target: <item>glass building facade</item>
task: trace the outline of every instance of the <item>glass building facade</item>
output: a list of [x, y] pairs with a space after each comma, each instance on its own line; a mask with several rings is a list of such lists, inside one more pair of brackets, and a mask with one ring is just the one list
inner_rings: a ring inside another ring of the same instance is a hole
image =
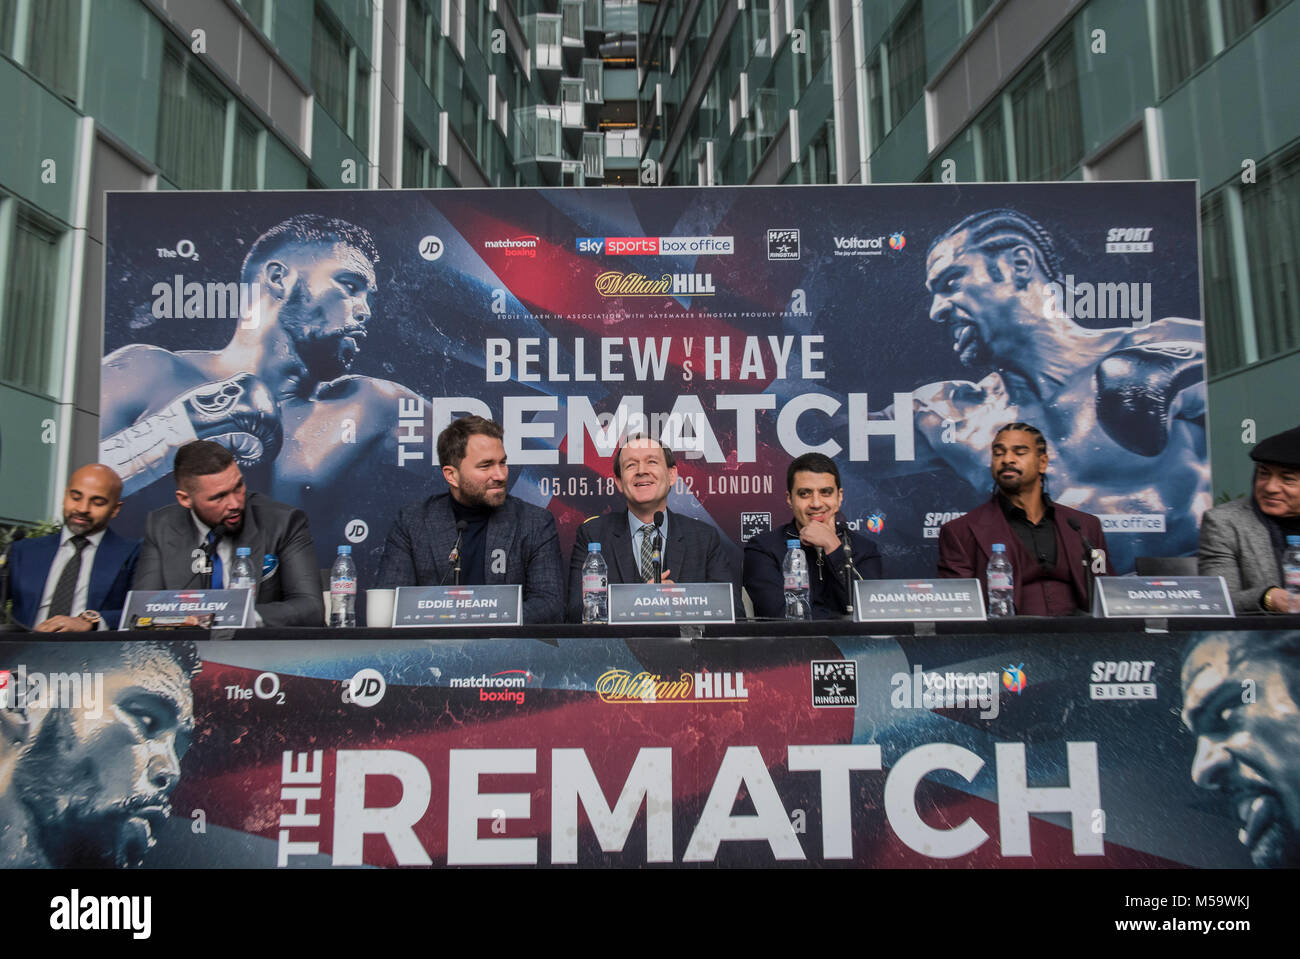
[[1258, 437], [1295, 425], [1288, 387], [1300, 377], [1300, 93], [1294, 79], [1300, 44], [1300, 3], [1290, 0], [479, 0], [0, 0], [0, 114], [8, 135], [0, 170], [0, 523], [53, 518], [68, 469], [95, 458], [102, 322], [103, 194], [112, 189], [352, 189], [480, 186], [938, 182], [1195, 178], [1201, 185], [1202, 265], [1215, 493], [1245, 493], [1249, 476], [1244, 449]]

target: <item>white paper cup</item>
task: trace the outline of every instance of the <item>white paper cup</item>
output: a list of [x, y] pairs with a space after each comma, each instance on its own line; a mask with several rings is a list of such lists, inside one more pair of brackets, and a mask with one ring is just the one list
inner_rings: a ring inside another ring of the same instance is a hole
[[392, 589], [367, 589], [366, 594], [366, 627], [388, 627], [392, 626], [393, 609], [396, 591]]

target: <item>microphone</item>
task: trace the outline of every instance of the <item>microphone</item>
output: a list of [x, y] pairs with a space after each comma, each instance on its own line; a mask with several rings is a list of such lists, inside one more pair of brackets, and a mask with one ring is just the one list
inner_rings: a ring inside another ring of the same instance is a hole
[[[457, 538], [447, 559], [450, 565], [449, 573], [454, 574], [453, 585], [459, 586], [461, 573], [461, 549], [464, 532], [468, 526], [467, 521], [462, 519], [456, 522]], [[439, 585], [445, 585], [446, 573], [443, 578], [444, 582]]]
[[853, 580], [862, 578], [856, 569], [853, 559], [853, 549], [850, 531], [844, 523], [836, 521], [835, 527], [837, 536], [841, 542], [844, 555], [844, 566], [846, 601], [846, 613], [852, 618], [854, 608], [853, 599]]
[[1066, 521], [1070, 528], [1078, 534], [1086, 551], [1085, 557], [1083, 561], [1087, 594], [1088, 613], [1091, 614], [1095, 587], [1095, 579], [1098, 565], [1104, 572], [1105, 566], [1105, 552], [1095, 548], [1084, 533], [1078, 519], [1069, 516]]
[[205, 540], [203, 547], [205, 562], [204, 574], [205, 578], [205, 584], [204, 588], [209, 590], [213, 588], [212, 582], [214, 574], [214, 566], [213, 557], [216, 553], [223, 535], [223, 529], [219, 525], [213, 527], [214, 537], [210, 543]]
[[662, 583], [662, 555], [661, 551], [662, 541], [659, 531], [664, 519], [664, 512], [656, 511], [653, 517], [653, 523], [655, 530], [651, 559], [653, 574], [653, 582], [657, 584]]

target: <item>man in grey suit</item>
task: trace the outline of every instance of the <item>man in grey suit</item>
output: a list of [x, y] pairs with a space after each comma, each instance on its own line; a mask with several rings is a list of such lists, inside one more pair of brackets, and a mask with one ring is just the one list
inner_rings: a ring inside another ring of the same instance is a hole
[[549, 512], [506, 494], [508, 472], [501, 425], [478, 416], [466, 416], [451, 423], [437, 438], [439, 461], [450, 491], [402, 508], [388, 534], [377, 579], [379, 588], [453, 584], [458, 562], [461, 585], [522, 585], [522, 618], [525, 623], [560, 623], [564, 612], [564, 581], [555, 520]]
[[1198, 555], [1198, 572], [1204, 576], [1224, 576], [1237, 613], [1300, 613], [1300, 606], [1288, 595], [1280, 563], [1288, 535], [1300, 535], [1300, 426], [1262, 440], [1249, 454], [1256, 464], [1252, 494], [1210, 510], [1203, 516]]
[[241, 472], [230, 450], [216, 442], [199, 440], [178, 448], [173, 468], [178, 503], [150, 512], [133, 586], [137, 590], [172, 590], [205, 588], [208, 584], [208, 556], [212, 567], [211, 589], [225, 586], [238, 547], [248, 547], [260, 579], [255, 602], [255, 626], [319, 626], [325, 624], [318, 566], [305, 512], [274, 501], [261, 494], [247, 492]]
[[581, 573], [590, 543], [600, 543], [607, 566], [609, 584], [653, 582], [655, 555], [659, 558], [660, 581], [688, 583], [723, 582], [732, 584], [736, 614], [743, 614], [738, 585], [732, 564], [715, 527], [667, 509], [668, 494], [679, 477], [673, 452], [659, 441], [639, 434], [629, 437], [615, 453], [613, 464], [614, 484], [626, 500], [628, 509], [589, 518], [579, 528], [570, 560], [568, 618], [571, 622], [581, 622]]

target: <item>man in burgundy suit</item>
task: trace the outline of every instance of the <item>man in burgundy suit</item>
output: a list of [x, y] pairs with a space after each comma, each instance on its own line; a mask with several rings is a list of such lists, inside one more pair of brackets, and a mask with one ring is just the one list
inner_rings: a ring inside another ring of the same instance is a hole
[[987, 595], [986, 569], [994, 544], [1003, 543], [1013, 566], [1015, 611], [1020, 615], [1064, 616], [1088, 611], [1090, 598], [1084, 562], [1086, 553], [1093, 574], [1110, 573], [1101, 526], [1095, 516], [1051, 502], [1046, 493], [1045, 474], [1048, 464], [1046, 441], [1039, 429], [1019, 421], [1002, 427], [993, 437], [991, 471], [997, 487], [990, 501], [940, 528], [938, 576], [949, 578], [978, 578]]

